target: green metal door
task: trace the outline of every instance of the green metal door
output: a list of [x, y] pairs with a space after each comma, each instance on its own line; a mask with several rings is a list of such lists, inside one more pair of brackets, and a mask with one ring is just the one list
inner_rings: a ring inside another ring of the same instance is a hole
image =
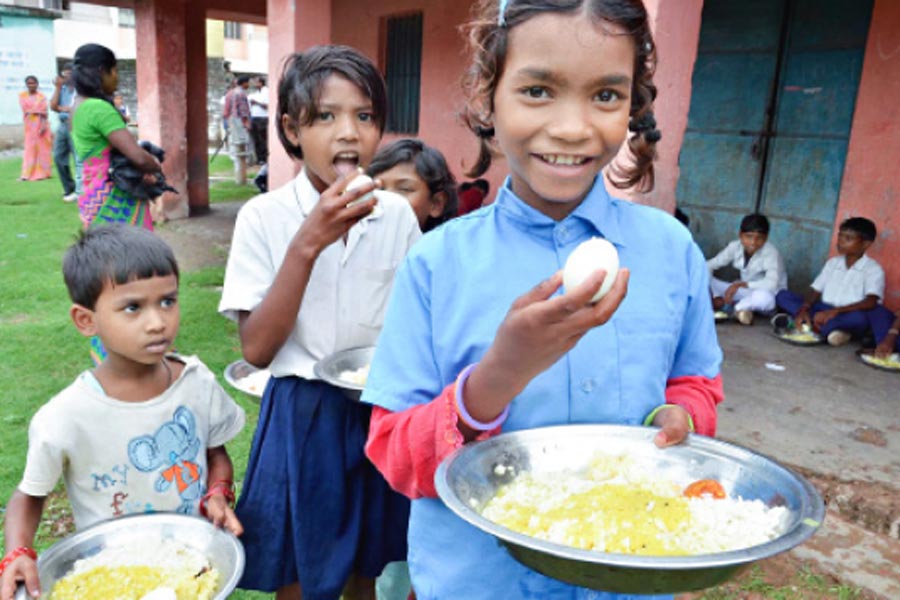
[[792, 289], [803, 290], [811, 281], [828, 255], [871, 11], [872, 0], [707, 0], [704, 6], [688, 125], [680, 157], [680, 176], [677, 193], [679, 205], [690, 217], [695, 238], [709, 257], [736, 237], [740, 217], [754, 211], [766, 213], [772, 223], [771, 239], [784, 255]]

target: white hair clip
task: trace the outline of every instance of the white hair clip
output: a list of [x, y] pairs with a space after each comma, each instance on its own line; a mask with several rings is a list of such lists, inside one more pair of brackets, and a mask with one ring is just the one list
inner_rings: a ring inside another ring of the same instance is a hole
[[499, 4], [498, 25], [505, 28], [506, 24], [505, 14], [508, 3], [509, 0], [499, 0]]

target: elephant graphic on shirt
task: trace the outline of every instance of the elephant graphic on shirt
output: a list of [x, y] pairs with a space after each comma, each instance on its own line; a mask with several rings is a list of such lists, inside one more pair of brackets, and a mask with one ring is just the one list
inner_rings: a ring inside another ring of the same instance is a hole
[[164, 423], [153, 435], [140, 436], [131, 440], [128, 445], [128, 455], [134, 467], [143, 472], [159, 471], [160, 475], [154, 485], [157, 492], [163, 493], [170, 489], [174, 483], [182, 503], [176, 512], [192, 515], [204, 491], [201, 466], [194, 462], [202, 445], [195, 431], [195, 419], [190, 410], [182, 406], [175, 410], [172, 420]]

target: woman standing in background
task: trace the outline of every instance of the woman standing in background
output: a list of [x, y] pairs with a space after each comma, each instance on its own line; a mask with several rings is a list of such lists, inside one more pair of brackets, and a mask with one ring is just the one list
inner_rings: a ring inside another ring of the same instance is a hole
[[46, 96], [38, 90], [39, 81], [34, 75], [30, 75], [25, 78], [26, 90], [19, 93], [19, 102], [22, 111], [25, 131], [24, 144], [24, 152], [20, 180], [36, 181], [51, 177], [52, 143], [52, 135], [48, 120], [48, 104]]

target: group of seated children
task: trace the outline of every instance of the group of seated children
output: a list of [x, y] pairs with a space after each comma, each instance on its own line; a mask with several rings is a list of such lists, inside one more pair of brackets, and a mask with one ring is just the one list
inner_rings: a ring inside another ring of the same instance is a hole
[[732, 283], [711, 276], [710, 288], [714, 310], [732, 310], [736, 319], [744, 325], [752, 324], [754, 312], [769, 315], [778, 310], [771, 322], [777, 331], [793, 328], [815, 332], [833, 346], [840, 346], [871, 333], [876, 345], [876, 356], [883, 357], [897, 350], [900, 313], [896, 316], [881, 304], [884, 296], [885, 274], [879, 263], [865, 254], [876, 238], [876, 226], [871, 220], [861, 217], [848, 218], [840, 224], [837, 242], [838, 255], [828, 260], [804, 296], [787, 289], [787, 277], [783, 261], [777, 249], [768, 241], [769, 223], [765, 216], [751, 213], [741, 220], [739, 239], [732, 242], [707, 263], [711, 273], [725, 266], [732, 266], [740, 271], [740, 278]]

